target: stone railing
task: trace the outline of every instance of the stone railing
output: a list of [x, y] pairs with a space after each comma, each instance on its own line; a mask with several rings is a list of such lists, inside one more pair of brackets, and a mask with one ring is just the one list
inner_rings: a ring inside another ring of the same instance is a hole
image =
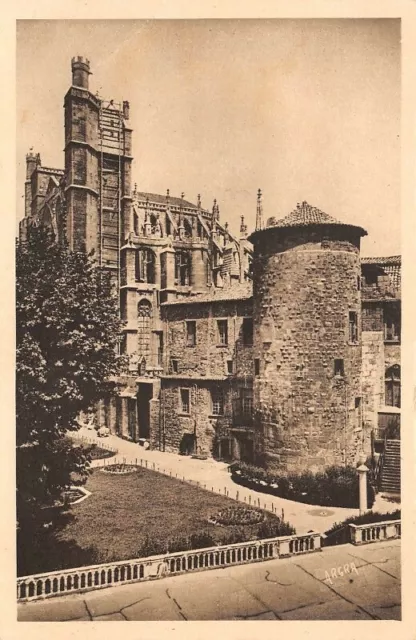
[[349, 524], [351, 539], [351, 543], [355, 545], [367, 544], [373, 542], [399, 538], [401, 537], [401, 520], [393, 520], [389, 521], [358, 525]]
[[21, 577], [17, 578], [17, 598], [19, 602], [64, 595], [112, 586], [161, 578], [170, 575], [175, 575], [189, 572], [221, 568], [308, 553], [321, 550], [321, 538], [318, 532], [310, 532], [304, 535], [287, 536], [194, 550], [173, 553], [162, 555], [52, 572]]

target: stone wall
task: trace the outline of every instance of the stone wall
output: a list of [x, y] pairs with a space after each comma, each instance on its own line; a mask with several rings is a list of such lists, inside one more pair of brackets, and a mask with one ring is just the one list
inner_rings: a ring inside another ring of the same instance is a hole
[[[254, 357], [259, 359], [260, 370], [254, 381], [254, 394], [256, 417], [256, 449], [260, 463], [279, 471], [321, 470], [331, 464], [354, 463], [363, 438], [360, 414], [361, 326], [359, 237], [342, 226], [325, 233], [314, 230], [296, 230], [266, 229], [255, 237], [253, 297], [255, 334]], [[349, 340], [349, 312], [357, 313], [357, 343]], [[335, 360], [343, 360], [344, 375], [335, 375]]]
[[370, 434], [372, 429], [376, 429], [378, 425], [378, 411], [380, 406], [384, 404], [384, 384], [385, 356], [383, 332], [379, 331], [363, 331], [362, 336], [362, 380], [363, 406], [363, 417], [366, 440], [366, 446], [368, 452]]
[[[178, 373], [201, 376], [206, 375], [227, 376], [229, 371], [227, 362], [231, 360], [233, 375], [251, 377], [254, 372], [253, 355], [252, 346], [243, 344], [243, 321], [244, 317], [251, 318], [252, 310], [252, 303], [250, 299], [240, 301], [214, 301], [206, 303], [163, 306], [162, 317], [166, 322], [167, 329], [165, 339], [165, 347], [168, 370], [172, 359], [177, 361]], [[186, 325], [189, 321], [196, 321], [196, 346], [187, 346]], [[228, 344], [220, 344], [218, 329], [218, 320], [227, 320]]]

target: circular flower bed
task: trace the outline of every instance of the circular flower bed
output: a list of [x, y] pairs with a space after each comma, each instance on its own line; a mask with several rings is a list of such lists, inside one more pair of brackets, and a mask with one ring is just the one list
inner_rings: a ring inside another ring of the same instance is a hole
[[136, 471], [136, 467], [133, 465], [122, 463], [113, 464], [102, 467], [102, 471], [105, 473], [121, 475], [124, 475], [132, 473]]
[[209, 522], [216, 524], [227, 526], [238, 525], [251, 525], [258, 524], [264, 520], [265, 514], [260, 511], [240, 506], [235, 506], [223, 509], [209, 519]]

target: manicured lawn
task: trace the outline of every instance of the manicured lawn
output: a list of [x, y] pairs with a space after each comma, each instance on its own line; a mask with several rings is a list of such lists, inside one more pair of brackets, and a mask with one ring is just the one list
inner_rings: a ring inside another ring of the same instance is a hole
[[211, 524], [206, 520], [223, 508], [235, 504], [235, 502], [218, 494], [212, 493], [149, 470], [138, 468], [134, 473], [122, 476], [106, 474], [99, 470], [95, 470], [85, 486], [92, 494], [83, 502], [70, 508], [75, 518], [59, 537], [68, 540], [72, 538], [82, 547], [94, 546], [103, 554], [114, 554], [119, 559], [135, 558], [147, 535], [152, 540], [166, 541], [173, 538], [186, 536], [197, 532], [208, 531], [220, 542], [228, 528]]
[[[37, 549], [32, 548], [26, 556], [25, 573], [34, 573], [138, 557], [140, 549], [145, 541], [153, 546], [156, 540], [166, 546], [169, 540], [186, 537], [195, 534], [210, 533], [219, 544], [234, 530], [243, 530], [251, 540], [257, 537], [258, 525], [220, 526], [208, 522], [209, 518], [217, 515], [220, 510], [237, 504], [235, 501], [149, 470], [139, 468], [129, 475], [109, 475], [98, 469], [93, 471], [85, 486], [92, 494], [80, 504], [73, 505], [63, 514], [61, 527], [58, 532], [43, 536]], [[265, 511], [265, 518], [277, 522], [277, 517]]]

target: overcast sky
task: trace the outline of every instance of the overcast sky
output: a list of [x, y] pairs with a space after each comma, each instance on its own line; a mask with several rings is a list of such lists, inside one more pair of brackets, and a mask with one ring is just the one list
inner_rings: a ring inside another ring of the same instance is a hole
[[91, 60], [90, 89], [103, 97], [129, 101], [134, 153], [133, 178], [140, 190], [178, 195], [183, 191], [187, 200], [195, 201], [200, 192], [203, 206], [210, 209], [214, 197], [219, 201], [221, 222], [228, 220], [233, 231], [239, 230], [240, 215], [244, 215], [250, 231], [255, 224], [256, 192], [260, 186], [264, 194], [264, 216], [284, 217], [302, 199], [343, 221], [364, 226], [370, 235], [362, 241], [363, 255], [391, 255], [400, 253], [400, 22], [393, 20], [273, 20], [79, 21], [19, 21], [17, 33], [17, 179], [18, 219], [24, 215], [25, 155], [30, 147], [41, 154], [42, 165], [63, 168], [64, 125], [63, 99], [71, 81], [71, 56], [82, 55]]

